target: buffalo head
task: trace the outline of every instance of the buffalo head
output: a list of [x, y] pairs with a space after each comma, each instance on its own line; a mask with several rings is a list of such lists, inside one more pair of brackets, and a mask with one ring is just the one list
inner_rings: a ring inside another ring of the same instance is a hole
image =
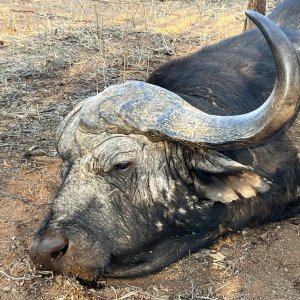
[[217, 151], [249, 146], [266, 140], [290, 120], [298, 108], [300, 91], [300, 64], [296, 50], [283, 32], [268, 19], [254, 12], [248, 12], [250, 16], [260, 29], [268, 42], [273, 54], [277, 70], [277, 76], [274, 90], [264, 104], [252, 112], [241, 115], [229, 116], [209, 115], [197, 109], [175, 94], [160, 87], [143, 82], [131, 81], [108, 88], [101, 93], [82, 102], [69, 114], [60, 126], [57, 134], [58, 152], [63, 160], [61, 173], [62, 185], [54, 201], [50, 212], [35, 236], [30, 255], [36, 263], [52, 270], [76, 275], [86, 279], [93, 279], [99, 276], [133, 276], [150, 273], [158, 270], [190, 252], [210, 243], [225, 231], [234, 218], [228, 207], [237, 202], [255, 201], [256, 194], [268, 193], [271, 183], [250, 167], [234, 161]]

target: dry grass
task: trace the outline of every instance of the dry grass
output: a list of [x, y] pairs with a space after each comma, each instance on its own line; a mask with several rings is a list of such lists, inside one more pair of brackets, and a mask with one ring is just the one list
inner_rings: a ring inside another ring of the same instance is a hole
[[[236, 19], [236, 13], [233, 17], [228, 12], [227, 3], [223, 1], [221, 6], [217, 5], [208, 7], [205, 1], [170, 1], [166, 2], [146, 1], [97, 1], [85, 0], [51, 1], [21, 1], [18, 6], [12, 9], [8, 7], [1, 10], [2, 30], [2, 53], [6, 55], [1, 58], [1, 63], [4, 67], [0, 78], [5, 103], [25, 96], [29, 86], [24, 83], [28, 79], [54, 79], [59, 71], [65, 70], [64, 75], [68, 82], [85, 81], [85, 85], [89, 82], [91, 92], [97, 92], [106, 86], [133, 78], [144, 79], [157, 63], [165, 61], [168, 56], [180, 56], [193, 51], [204, 45], [240, 32], [240, 25]], [[48, 92], [44, 91], [42, 96], [53, 95], [55, 91]]]

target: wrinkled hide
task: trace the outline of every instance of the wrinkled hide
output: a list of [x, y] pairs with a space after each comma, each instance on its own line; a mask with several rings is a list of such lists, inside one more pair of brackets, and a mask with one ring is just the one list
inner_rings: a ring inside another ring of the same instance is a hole
[[[266, 134], [254, 139], [250, 136], [233, 139], [240, 134], [235, 123], [229, 140], [219, 142], [228, 130], [223, 126], [211, 128], [212, 121], [202, 122], [209, 114], [214, 116], [230, 116], [228, 123], [243, 119], [232, 115], [243, 115], [264, 106], [273, 89], [276, 75], [272, 54], [258, 28], [240, 35], [205, 48], [189, 56], [172, 61], [153, 72], [146, 82], [131, 81], [118, 86], [112, 86], [99, 94], [83, 101], [70, 113], [59, 127], [57, 135], [57, 150], [63, 161], [61, 173], [62, 185], [53, 202], [52, 208], [35, 236], [30, 252], [32, 259], [44, 268], [73, 275], [90, 280], [103, 276], [123, 277], [145, 275], [159, 270], [189, 253], [209, 245], [222, 235], [246, 226], [252, 226], [287, 217], [300, 212], [299, 193], [299, 121], [297, 114], [300, 86], [295, 79], [298, 73], [300, 38], [300, 1], [288, 0], [281, 3], [268, 17], [280, 25], [294, 53], [288, 69], [292, 69], [294, 76], [288, 75], [286, 81], [292, 84], [288, 106], [292, 108], [289, 116], [278, 128], [271, 122]], [[182, 125], [181, 118], [187, 114], [187, 122]], [[217, 137], [212, 143], [209, 138], [212, 134]], [[277, 71], [277, 77], [284, 77], [283, 73]], [[248, 127], [245, 121], [240, 128]]]

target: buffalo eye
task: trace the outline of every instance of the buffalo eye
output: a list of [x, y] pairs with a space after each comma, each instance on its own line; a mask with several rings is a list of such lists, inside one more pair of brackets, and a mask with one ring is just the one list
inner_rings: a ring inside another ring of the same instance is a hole
[[119, 171], [125, 171], [130, 167], [131, 163], [132, 162], [122, 162], [124, 163], [119, 163], [115, 165], [114, 166], [114, 170]]

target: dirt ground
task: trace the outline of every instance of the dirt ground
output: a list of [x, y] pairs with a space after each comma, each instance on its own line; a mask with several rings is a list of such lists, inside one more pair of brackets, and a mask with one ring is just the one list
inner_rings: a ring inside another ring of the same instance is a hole
[[[83, 283], [74, 278], [35, 269], [28, 256], [28, 250], [34, 233], [47, 212], [53, 196], [60, 183], [59, 174], [60, 161], [56, 154], [54, 140], [55, 130], [62, 119], [79, 101], [102, 90], [104, 87], [130, 79], [145, 79], [151, 70], [166, 60], [192, 52], [203, 46], [241, 32], [247, 1], [228, 1], [224, 0], [206, 1], [146, 1], [130, 0], [126, 1], [66, 0], [62, 1], [40, 0], [1, 0], [0, 11], [0, 190], [0, 299], [141, 299], [253, 299], [275, 300], [300, 299], [300, 217], [252, 229], [248, 228], [221, 240], [211, 248], [200, 251], [172, 265], [156, 275], [130, 280], [105, 280], [90, 284]], [[268, 1], [269, 10], [275, 1]]]

